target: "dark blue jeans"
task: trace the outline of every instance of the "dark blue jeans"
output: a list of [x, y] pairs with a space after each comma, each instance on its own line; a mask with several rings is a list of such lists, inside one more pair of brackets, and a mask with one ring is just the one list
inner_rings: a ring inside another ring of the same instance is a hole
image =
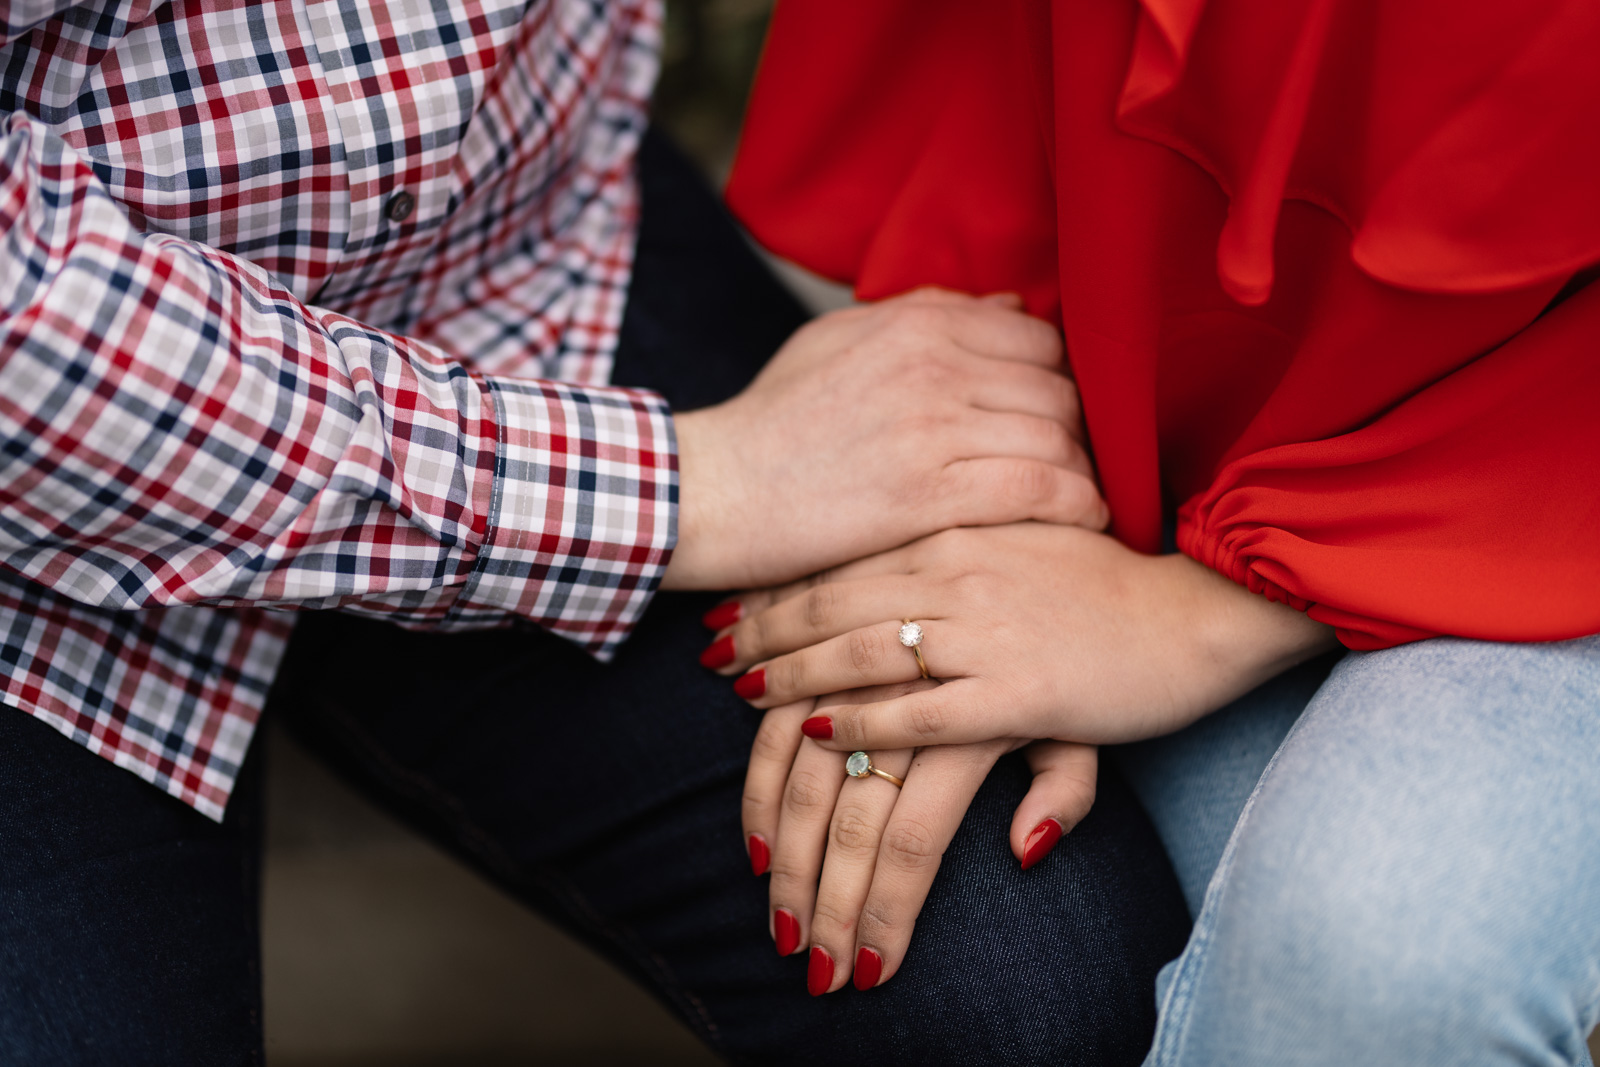
[[[1119, 777], [1107, 769], [1094, 812], [1041, 864], [1024, 875], [1007, 849], [1007, 824], [1028, 780], [1020, 758], [1004, 759], [989, 778], [946, 856], [902, 970], [880, 989], [809, 998], [803, 956], [779, 959], [767, 933], [765, 880], [750, 876], [739, 827], [739, 790], [758, 715], [695, 661], [709, 636], [697, 620], [715, 596], [660, 595], [612, 665], [531, 628], [447, 635], [412, 632], [331, 612], [302, 617], [269, 710], [338, 771], [511, 893], [563, 925], [654, 991], [713, 1047], [736, 1063], [813, 1064], [868, 1054], [877, 1064], [1137, 1064], [1155, 1022], [1154, 974], [1182, 949], [1190, 923], [1178, 886], [1149, 822]], [[0, 1063], [233, 1064], [260, 1060], [256, 887], [259, 771], [252, 756], [224, 824], [212, 823], [19, 713], [0, 710]], [[662, 390], [679, 409], [712, 403], [738, 391], [805, 315], [755, 258], [691, 167], [655, 137], [643, 152], [644, 226], [615, 380]]]

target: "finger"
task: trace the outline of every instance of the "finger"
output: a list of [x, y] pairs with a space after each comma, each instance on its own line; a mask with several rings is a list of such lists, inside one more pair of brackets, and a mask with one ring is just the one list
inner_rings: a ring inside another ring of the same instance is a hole
[[944, 469], [941, 499], [949, 502], [943, 520], [945, 527], [995, 525], [1032, 520], [1064, 525], [1076, 525], [1095, 530], [1103, 529], [1110, 519], [1109, 511], [1093, 481], [1081, 473], [1036, 460], [1005, 458], [975, 458], [954, 461]]
[[808, 941], [808, 934], [830, 821], [845, 774], [843, 754], [826, 751], [813, 744], [802, 741], [788, 775], [780, 807], [776, 841], [773, 848], [769, 891], [770, 913], [775, 946], [780, 955], [791, 955]]
[[1009, 291], [984, 294], [979, 297], [981, 301], [1016, 310], [1021, 310], [1025, 307], [1023, 298], [1020, 293]]
[[[833, 814], [810, 930], [811, 955], [808, 970], [808, 990], [814, 997], [838, 988], [848, 979], [854, 954], [857, 920], [871, 884], [884, 829], [895, 806], [898, 790], [892, 783], [873, 775], [844, 782]], [[873, 754], [871, 764], [904, 780], [914, 756], [910, 749]]]
[[962, 349], [993, 360], [1016, 362], [1054, 369], [1064, 367], [1064, 352], [1061, 337], [1054, 327], [1021, 311], [990, 304], [979, 304], [971, 308], [948, 309], [945, 314], [944, 330], [951, 340]]
[[893, 315], [909, 313], [925, 317], [907, 319], [905, 327], [935, 331], [969, 352], [992, 359], [1027, 363], [1047, 367], [1060, 367], [1063, 363], [1063, 346], [1059, 332], [1047, 323], [997, 301], [987, 301], [967, 295], [932, 287], [915, 290], [879, 305]]
[[805, 700], [770, 710], [764, 715], [753, 744], [741, 804], [741, 820], [752, 871], [755, 876], [764, 875], [771, 866], [772, 845], [776, 841], [783, 793], [802, 738], [800, 724], [810, 713], [816, 702]]
[[865, 626], [910, 616], [925, 617], [931, 613], [928, 582], [909, 575], [890, 575], [821, 584], [758, 612], [732, 626], [725, 635], [727, 656], [732, 657], [716, 668], [725, 675], [741, 673], [755, 663], [804, 648]]
[[1062, 836], [1072, 830], [1090, 810], [1096, 796], [1098, 755], [1096, 746], [1058, 741], [1036, 741], [1023, 751], [1034, 775], [1030, 788], [1016, 810], [1010, 832], [1011, 849], [1025, 870], [1037, 865], [1055, 846]]
[[817, 709], [802, 725], [803, 732], [824, 747], [839, 752], [884, 750], [931, 745], [956, 745], [983, 742], [997, 738], [1037, 736], [1017, 712], [1015, 700], [982, 699], [990, 684], [978, 678], [957, 678], [934, 689], [884, 701]]
[[957, 307], [975, 304], [981, 299], [971, 294], [938, 286], [922, 286], [888, 298], [878, 303], [885, 305], [934, 306], [950, 306]]
[[994, 412], [1015, 412], [1053, 419], [1070, 428], [1081, 441], [1082, 417], [1081, 402], [1076, 385], [1070, 378], [1055, 370], [1018, 363], [993, 363], [984, 374], [973, 379], [966, 400], [971, 406]]
[[903, 960], [917, 916], [927, 896], [944, 853], [971, 802], [1007, 742], [1000, 741], [979, 745], [918, 750], [883, 835], [869, 892], [861, 908], [856, 937], [854, 980], [858, 989], [870, 989], [893, 976]]
[[[735, 681], [735, 692], [758, 708], [774, 707], [807, 697], [863, 687], [909, 681], [922, 676], [916, 652], [899, 641], [900, 620], [886, 621], [866, 626], [760, 663]], [[950, 650], [972, 645], [951, 632], [951, 623], [924, 615], [917, 619], [924, 635], [921, 651], [930, 676], [942, 679], [959, 678], [964, 673], [962, 660]]]
[[1093, 473], [1086, 451], [1062, 423], [1045, 417], [1012, 413], [983, 413], [962, 422], [958, 432], [950, 438], [954, 454], [961, 459], [1001, 457], [1038, 461], [1075, 472], [1087, 479], [1092, 479]]

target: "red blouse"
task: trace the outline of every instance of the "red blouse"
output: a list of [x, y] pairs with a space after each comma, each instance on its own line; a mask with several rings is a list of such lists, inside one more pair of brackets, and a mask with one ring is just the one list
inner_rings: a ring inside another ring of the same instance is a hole
[[1156, 551], [1164, 517], [1175, 511], [1181, 550], [1255, 590], [1333, 625], [1350, 648], [1377, 648], [1442, 633], [1514, 642], [1572, 637], [1600, 630], [1600, 282], [1600, 7], [1594, 0], [888, 0], [792, 0], [778, 7], [728, 197], [735, 211], [767, 246], [874, 299], [928, 282], [971, 291], [1014, 290], [1063, 329], [1117, 536], [1135, 549]]

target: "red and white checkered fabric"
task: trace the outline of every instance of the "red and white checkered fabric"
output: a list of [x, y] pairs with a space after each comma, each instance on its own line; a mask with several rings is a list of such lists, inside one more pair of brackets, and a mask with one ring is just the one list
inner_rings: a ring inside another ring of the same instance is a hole
[[660, 14], [653, 0], [14, 0], [0, 4], [0, 591], [0, 696], [213, 817], [220, 818], [293, 622], [280, 608], [346, 608], [424, 627], [488, 626], [526, 617], [605, 656], [622, 640], [657, 586], [675, 538], [676, 463], [670, 413], [657, 395], [606, 386], [629, 276], [637, 210], [632, 164], [655, 74]]

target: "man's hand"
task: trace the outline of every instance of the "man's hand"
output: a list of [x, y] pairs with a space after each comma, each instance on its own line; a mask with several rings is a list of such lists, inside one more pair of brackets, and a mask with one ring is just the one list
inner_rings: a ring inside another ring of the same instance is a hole
[[1055, 329], [1018, 311], [1013, 300], [924, 289], [882, 303], [828, 314], [799, 330], [744, 392], [719, 406], [676, 416], [680, 466], [679, 542], [662, 584], [669, 589], [721, 589], [772, 585], [888, 549], [949, 527], [999, 524], [1027, 519], [1100, 528], [1109, 520], [1083, 448], [1078, 392], [1062, 368], [1062, 346]]

